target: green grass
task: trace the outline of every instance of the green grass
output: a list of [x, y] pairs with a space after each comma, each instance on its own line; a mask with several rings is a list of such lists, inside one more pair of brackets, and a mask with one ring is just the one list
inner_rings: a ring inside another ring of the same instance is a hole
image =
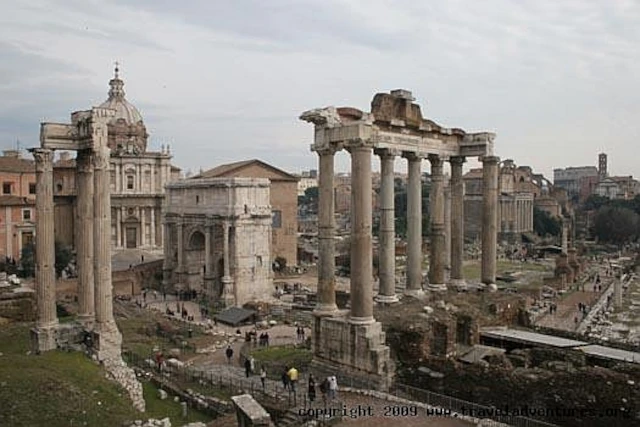
[[[150, 384], [145, 384], [145, 400], [147, 400], [148, 412], [143, 414], [136, 411], [126, 393], [117, 384], [106, 379], [104, 371], [82, 353], [74, 352], [51, 351], [38, 356], [27, 354], [29, 347], [29, 325], [6, 325], [0, 329], [0, 376], [0, 426], [11, 426], [119, 426], [125, 421], [140, 419], [171, 417], [177, 421], [180, 414], [179, 404], [170, 399], [159, 401], [157, 390]], [[209, 420], [210, 418], [198, 413], [192, 413], [190, 420]]]
[[[552, 272], [552, 267], [542, 264], [532, 263], [534, 262], [523, 263], [518, 261], [498, 260], [496, 268], [498, 276], [507, 272], [525, 271], [523, 272], [537, 272], [541, 273]], [[481, 276], [481, 266], [480, 261], [475, 261], [471, 263], [465, 263], [463, 267], [463, 274], [466, 279], [479, 281]]]
[[310, 364], [313, 356], [313, 354], [311, 350], [300, 348], [282, 346], [280, 347], [275, 347], [261, 348], [254, 350], [251, 354], [255, 359], [258, 364], [262, 362], [272, 366], [276, 364], [284, 366], [294, 366], [299, 369], [304, 368]]

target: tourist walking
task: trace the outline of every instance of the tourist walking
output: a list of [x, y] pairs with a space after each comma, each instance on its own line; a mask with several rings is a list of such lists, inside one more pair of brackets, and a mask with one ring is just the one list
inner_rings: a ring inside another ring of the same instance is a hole
[[267, 373], [266, 374], [266, 370], [264, 366], [261, 367], [260, 375], [260, 379], [262, 386], [263, 393], [266, 393], [266, 385], [265, 385]]
[[338, 388], [337, 379], [335, 376], [332, 376], [328, 377], [328, 385], [329, 399], [333, 400], [334, 399], [336, 398]]
[[327, 395], [329, 388], [328, 378], [325, 378], [321, 383], [319, 387], [322, 395], [323, 401], [326, 405]]
[[228, 364], [231, 364], [232, 356], [233, 358], [233, 352], [234, 354], [232, 347], [231, 349], [231, 345], [228, 345], [228, 346], [225, 353], [226, 355]]
[[288, 374], [289, 368], [285, 366], [284, 370], [281, 375], [281, 380], [283, 384], [284, 389], [287, 390], [289, 389], [289, 378]]
[[298, 371], [295, 367], [291, 367], [288, 371], [287, 373], [289, 380], [290, 387], [291, 391], [295, 393], [296, 389], [296, 385], [298, 380], [298, 375], [299, 375]]
[[250, 358], [246, 358], [244, 363], [245, 373], [247, 378], [251, 377], [250, 376], [251, 370], [251, 363], [249, 359]]
[[310, 402], [314, 402], [316, 395], [316, 382], [314, 377], [313, 374], [310, 374], [308, 382], [308, 394], [309, 400]]

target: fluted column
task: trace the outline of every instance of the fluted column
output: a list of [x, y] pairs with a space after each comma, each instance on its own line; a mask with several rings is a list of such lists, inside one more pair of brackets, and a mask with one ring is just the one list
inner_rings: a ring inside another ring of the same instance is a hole
[[166, 291], [168, 290], [170, 284], [170, 280], [173, 268], [174, 268], [173, 255], [174, 248], [173, 247], [173, 242], [171, 238], [172, 229], [172, 225], [165, 216], [163, 225], [165, 230], [163, 231], [164, 237], [163, 242], [164, 240], [163, 250], [164, 254], [163, 271], [163, 290]]
[[451, 284], [458, 286], [464, 286], [465, 282], [463, 274], [464, 248], [464, 197], [463, 170], [464, 157], [453, 157], [450, 159], [451, 169], [451, 275], [450, 280]]
[[94, 180], [94, 219], [93, 223], [94, 245], [94, 269], [95, 291], [95, 312], [97, 325], [114, 324], [112, 294], [111, 253], [111, 218], [109, 174], [110, 149], [105, 146], [97, 146], [93, 152]]
[[230, 272], [230, 251], [229, 232], [230, 224], [226, 220], [223, 224], [223, 275], [222, 279], [223, 293], [223, 299], [227, 305], [233, 305], [237, 300], [232, 278]]
[[183, 219], [179, 218], [176, 225], [177, 229], [177, 273], [183, 273], [184, 267], [184, 240]]
[[48, 351], [56, 348], [55, 335], [55, 330], [58, 324], [56, 309], [55, 246], [54, 223], [53, 178], [53, 152], [48, 149], [39, 149], [32, 150], [36, 163], [36, 243], [35, 248], [36, 264], [35, 268], [36, 282], [37, 312], [36, 329], [38, 336], [38, 351]]
[[430, 247], [429, 282], [429, 288], [433, 290], [446, 290], [444, 273], [445, 245], [445, 224], [444, 226], [445, 206], [443, 164], [442, 158], [437, 155], [430, 154], [428, 158], [431, 164], [430, 218], [430, 235], [431, 243]]
[[155, 207], [151, 207], [150, 210], [150, 245], [153, 249], [156, 245], [156, 224]]
[[213, 228], [213, 224], [207, 223], [205, 227], [205, 250], [204, 275], [204, 280], [205, 288], [207, 295], [212, 296], [213, 292], [214, 265], [212, 257]]
[[79, 306], [78, 319], [87, 326], [95, 321], [94, 261], [93, 222], [93, 208], [94, 204], [93, 195], [94, 191], [92, 155], [90, 150], [79, 150], [77, 156], [77, 173], [76, 177], [77, 181], [76, 236], [77, 263], [78, 269], [78, 298]]
[[495, 284], [496, 274], [497, 246], [497, 216], [498, 194], [498, 169], [499, 157], [495, 156], [486, 156], [482, 158], [483, 166], [483, 201], [482, 224], [482, 256], [481, 275], [482, 283], [489, 285]]
[[351, 307], [349, 322], [359, 324], [373, 323], [373, 288], [372, 261], [372, 193], [371, 166], [372, 148], [362, 142], [354, 142], [348, 148], [351, 154], [351, 220], [350, 285]]
[[120, 248], [121, 246], [122, 222], [122, 213], [121, 209], [118, 208], [117, 207], [115, 211], [116, 215], [116, 239], [115, 246], [116, 248]]
[[451, 259], [451, 190], [449, 178], [445, 176], [444, 191], [444, 243], [445, 247], [444, 254], [444, 271], [445, 283], [450, 283]]
[[395, 231], [394, 196], [394, 167], [395, 155], [387, 150], [381, 150], [379, 153], [381, 164], [380, 212], [379, 233], [379, 266], [378, 270], [379, 282], [379, 290], [375, 300], [381, 303], [393, 303], [399, 301], [395, 291]]
[[319, 158], [319, 186], [318, 209], [318, 230], [319, 246], [318, 269], [317, 300], [315, 311], [316, 314], [327, 314], [336, 313], [337, 309], [335, 293], [335, 244], [334, 240], [335, 228], [334, 210], [335, 206], [334, 197], [334, 149], [317, 151]]
[[405, 294], [413, 296], [419, 296], [423, 295], [422, 284], [422, 264], [423, 260], [422, 249], [422, 197], [421, 164], [422, 158], [414, 154], [407, 154], [408, 164], [407, 213], [407, 257], [406, 280]]

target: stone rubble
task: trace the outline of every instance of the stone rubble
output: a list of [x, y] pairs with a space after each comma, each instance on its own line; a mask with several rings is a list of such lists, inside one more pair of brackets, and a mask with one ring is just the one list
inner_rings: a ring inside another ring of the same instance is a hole
[[103, 360], [104, 367], [107, 372], [106, 377], [118, 383], [127, 391], [135, 409], [141, 412], [145, 412], [145, 400], [144, 400], [142, 384], [138, 381], [134, 370], [125, 364], [120, 357], [114, 357]]

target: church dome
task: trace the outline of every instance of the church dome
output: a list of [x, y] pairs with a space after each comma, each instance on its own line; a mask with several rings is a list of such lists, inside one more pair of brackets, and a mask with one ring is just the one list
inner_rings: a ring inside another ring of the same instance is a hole
[[118, 76], [118, 69], [116, 66], [114, 78], [109, 83], [110, 87], [109, 94], [109, 98], [99, 106], [103, 108], [108, 108], [116, 110], [116, 114], [113, 120], [115, 123], [120, 119], [124, 119], [127, 124], [137, 124], [143, 121], [142, 116], [135, 106], [134, 106], [125, 99], [125, 93], [123, 89], [124, 83]]
[[137, 108], [130, 103], [125, 98], [125, 94], [123, 89], [124, 83], [119, 77], [119, 72], [118, 65], [116, 62], [115, 74], [114, 78], [110, 80], [109, 98], [99, 106], [103, 108], [109, 108], [115, 110], [115, 117], [108, 123], [108, 145], [114, 155], [137, 155], [146, 152], [148, 135], [141, 115]]

